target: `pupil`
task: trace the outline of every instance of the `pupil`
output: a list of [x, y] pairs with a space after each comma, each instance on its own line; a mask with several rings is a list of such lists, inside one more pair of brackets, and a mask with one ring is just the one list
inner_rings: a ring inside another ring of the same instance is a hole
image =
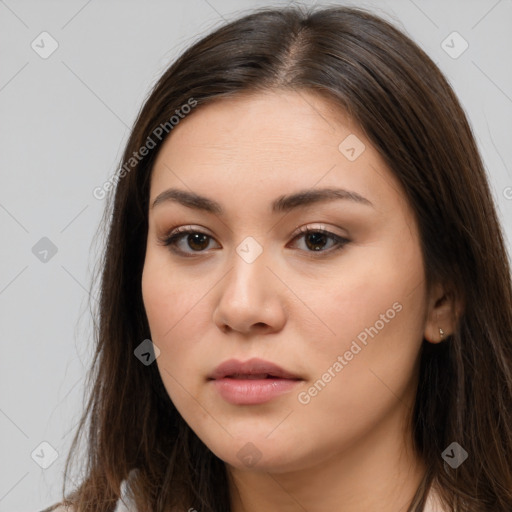
[[[188, 240], [189, 246], [193, 249], [203, 249], [207, 247], [208, 245], [207, 235], [197, 233], [188, 236]], [[194, 247], [193, 244], [196, 244], [197, 242], [198, 246]]]
[[311, 249], [310, 244], [307, 242], [312, 241], [312, 245], [316, 245], [319, 244], [323, 246], [321, 247], [314, 247], [313, 250], [317, 251], [321, 249], [325, 244], [326, 240], [325, 241], [326, 236], [322, 233], [311, 233], [313, 234], [309, 234], [306, 238], [306, 242], [307, 246]]

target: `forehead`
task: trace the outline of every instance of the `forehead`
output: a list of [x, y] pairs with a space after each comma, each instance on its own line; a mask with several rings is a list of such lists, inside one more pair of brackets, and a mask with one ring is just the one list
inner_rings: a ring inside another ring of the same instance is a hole
[[200, 153], [188, 154], [188, 158], [196, 156], [200, 160], [206, 155], [256, 156], [256, 154], [292, 161], [310, 155], [315, 158], [339, 137], [358, 131], [355, 123], [351, 123], [341, 110], [335, 112], [333, 104], [309, 92], [276, 91], [256, 94], [246, 94], [226, 99], [220, 99], [199, 107], [175, 127], [161, 149], [162, 153], [172, 153], [175, 158], [176, 148], [187, 149], [201, 149]]
[[199, 107], [175, 127], [162, 146], [152, 172], [150, 202], [167, 187], [180, 187], [207, 196], [214, 196], [222, 203], [234, 202], [237, 197], [257, 196], [271, 201], [275, 196], [313, 187], [340, 187], [357, 192], [372, 201], [378, 210], [385, 211], [400, 204], [406, 209], [405, 199], [399, 183], [370, 143], [359, 126], [331, 101], [311, 92], [278, 91], [274, 92], [253, 94], [218, 100]]

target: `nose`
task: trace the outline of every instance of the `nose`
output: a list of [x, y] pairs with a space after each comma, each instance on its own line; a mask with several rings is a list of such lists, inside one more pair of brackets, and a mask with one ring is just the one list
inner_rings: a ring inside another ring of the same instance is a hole
[[254, 262], [248, 263], [234, 251], [231, 261], [232, 267], [221, 281], [217, 289], [219, 294], [218, 299], [213, 315], [213, 321], [221, 331], [226, 333], [234, 331], [247, 335], [252, 333], [263, 334], [281, 331], [286, 321], [287, 314], [284, 305], [285, 286], [268, 267], [270, 262], [265, 256], [265, 250]]

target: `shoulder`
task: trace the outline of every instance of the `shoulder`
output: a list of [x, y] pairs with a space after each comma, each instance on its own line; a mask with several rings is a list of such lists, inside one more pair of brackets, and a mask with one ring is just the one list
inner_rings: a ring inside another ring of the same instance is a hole
[[[121, 497], [116, 503], [116, 507], [114, 512], [134, 512], [134, 505], [130, 487], [130, 482], [135, 476], [137, 469], [132, 469], [127, 478], [122, 481], [121, 486]], [[59, 502], [39, 512], [75, 512], [75, 507]]]
[[74, 507], [68, 506], [63, 505], [59, 503], [56, 504], [51, 506], [41, 511], [42, 512], [74, 512]]
[[438, 493], [435, 489], [431, 488], [426, 501], [424, 509], [424, 512], [448, 512], [442, 502], [440, 497]]

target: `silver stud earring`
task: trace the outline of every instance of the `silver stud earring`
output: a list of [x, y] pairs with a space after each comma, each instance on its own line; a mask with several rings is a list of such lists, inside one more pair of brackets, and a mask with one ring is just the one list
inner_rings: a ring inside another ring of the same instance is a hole
[[440, 328], [439, 329], [441, 342], [443, 339], [444, 335], [444, 331]]

